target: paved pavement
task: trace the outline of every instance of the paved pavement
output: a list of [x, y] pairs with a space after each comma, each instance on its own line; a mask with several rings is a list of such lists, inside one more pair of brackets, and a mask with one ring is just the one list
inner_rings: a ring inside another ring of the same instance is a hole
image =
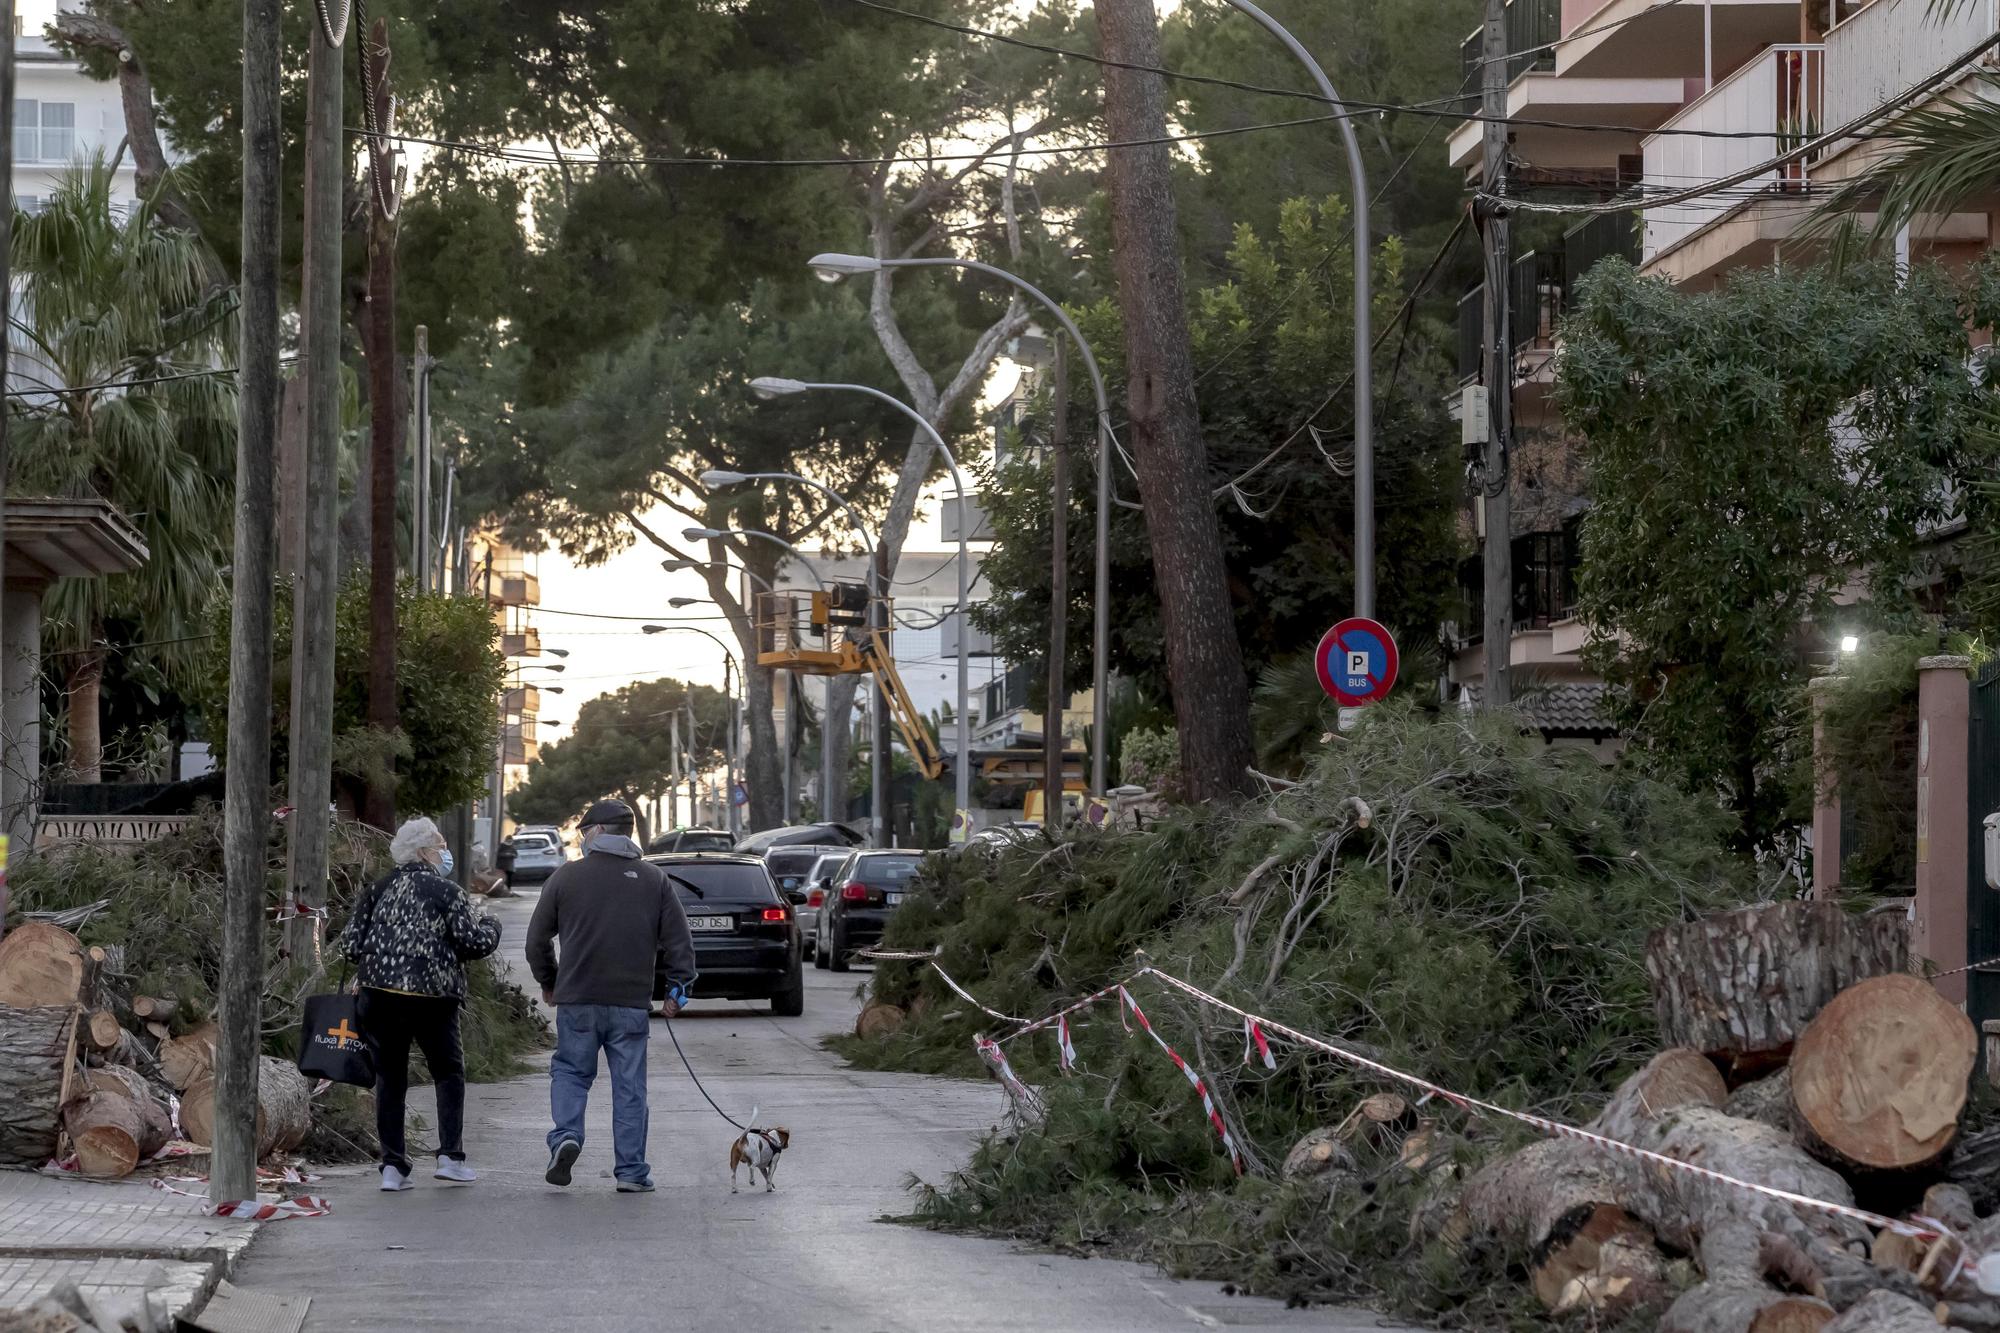
[[[804, 1017], [776, 1020], [760, 1005], [701, 1001], [675, 1028], [713, 1096], [740, 1118], [758, 1106], [760, 1121], [793, 1131], [774, 1193], [729, 1191], [726, 1152], [735, 1133], [702, 1102], [657, 1023], [649, 1066], [654, 1195], [616, 1195], [610, 1173], [608, 1081], [598, 1081], [575, 1182], [567, 1191], [544, 1184], [547, 1084], [544, 1074], [469, 1089], [466, 1146], [482, 1178], [474, 1187], [448, 1187], [420, 1172], [416, 1190], [383, 1195], [370, 1168], [332, 1171], [316, 1190], [334, 1199], [332, 1216], [267, 1224], [232, 1278], [240, 1285], [312, 1295], [308, 1329], [465, 1330], [738, 1327], [761, 1330], [1072, 1330], [1101, 1333], [1180, 1328], [1309, 1328], [1345, 1333], [1396, 1327], [1365, 1311], [1289, 1310], [1274, 1302], [1224, 1296], [1215, 1284], [1172, 1281], [1141, 1265], [1067, 1258], [880, 1220], [910, 1211], [909, 1178], [942, 1179], [1004, 1110], [1001, 1092], [986, 1083], [855, 1071], [818, 1046], [822, 1035], [852, 1027], [857, 978], [810, 970]], [[493, 905], [506, 924], [503, 952], [517, 965], [533, 892]], [[411, 1107], [429, 1118], [427, 1089], [415, 1089]]]
[[163, 1323], [203, 1299], [250, 1241], [257, 1224], [204, 1216], [201, 1200], [174, 1195], [140, 1181], [98, 1182], [11, 1171], [0, 1173], [0, 1311], [29, 1306], [61, 1281], [73, 1283], [86, 1294], [114, 1299], [150, 1289], [149, 1303]]

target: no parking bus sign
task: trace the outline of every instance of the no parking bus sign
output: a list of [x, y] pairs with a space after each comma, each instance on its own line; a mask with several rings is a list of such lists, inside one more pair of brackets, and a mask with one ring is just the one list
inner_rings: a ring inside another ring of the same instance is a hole
[[1343, 707], [1360, 707], [1386, 697], [1396, 680], [1400, 654], [1389, 630], [1378, 622], [1364, 618], [1348, 618], [1337, 623], [1320, 640], [1316, 653], [1317, 676], [1324, 691]]

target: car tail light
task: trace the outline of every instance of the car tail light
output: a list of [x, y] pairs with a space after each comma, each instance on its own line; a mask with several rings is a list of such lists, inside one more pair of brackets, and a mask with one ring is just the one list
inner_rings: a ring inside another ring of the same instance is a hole
[[824, 900], [824, 889], [815, 888], [808, 892], [806, 906], [817, 907], [821, 906]]
[[842, 888], [842, 898], [848, 901], [865, 901], [869, 892], [868, 888], [865, 884], [858, 882], [850, 882]]

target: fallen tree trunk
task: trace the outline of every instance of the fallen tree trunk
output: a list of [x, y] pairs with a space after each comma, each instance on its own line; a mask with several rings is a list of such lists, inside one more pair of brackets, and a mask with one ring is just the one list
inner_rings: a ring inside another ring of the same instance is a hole
[[1941, 1322], [1930, 1308], [1910, 1299], [1884, 1291], [1871, 1292], [1851, 1306], [1826, 1327], [1825, 1333], [1936, 1333]]
[[1902, 1170], [1929, 1164], [1950, 1148], [1969, 1092], [1978, 1038], [1969, 1019], [1921, 978], [1902, 974], [1865, 979], [1832, 998], [1799, 1038], [1790, 1066], [1790, 1086], [1801, 1125], [1834, 1160], [1879, 1170]]
[[66, 1007], [79, 1003], [89, 972], [89, 959], [75, 936], [61, 927], [47, 923], [30, 921], [8, 931], [0, 941], [0, 1004], [19, 1008]]
[[1656, 1016], [1667, 1044], [1690, 1047], [1714, 1059], [1735, 1083], [1782, 1064], [1813, 1018], [1836, 995], [1861, 979], [1905, 971], [1908, 963], [1908, 926], [1902, 917], [1886, 913], [1853, 917], [1834, 903], [1790, 901], [1711, 915], [1653, 931], [1647, 945], [1646, 966], [1653, 983]]
[[1814, 1297], [1788, 1294], [1747, 1278], [1704, 1282], [1687, 1290], [1667, 1309], [1658, 1326], [1658, 1333], [1817, 1333], [1832, 1324], [1837, 1315], [1830, 1305]]
[[[258, 1159], [299, 1146], [310, 1130], [310, 1087], [294, 1065], [271, 1056], [260, 1057], [258, 1080], [258, 1104], [255, 1120]], [[207, 1147], [213, 1147], [214, 1085], [212, 1076], [203, 1076], [184, 1091], [181, 1101], [181, 1124], [191, 1142]]]
[[215, 1057], [216, 1028], [212, 1024], [205, 1024], [184, 1036], [163, 1041], [157, 1053], [159, 1064], [168, 1082], [178, 1091], [184, 1091], [197, 1081], [212, 1074]]
[[1619, 1206], [1619, 1163], [1604, 1151], [1572, 1140], [1546, 1140], [1485, 1167], [1469, 1181], [1459, 1204], [1459, 1217], [1446, 1225], [1456, 1234], [1488, 1236], [1526, 1255], [1533, 1288], [1546, 1309], [1561, 1312], [1586, 1310], [1614, 1316], [1663, 1301], [1668, 1293], [1664, 1263], [1651, 1230]]
[[51, 1006], [25, 1008], [0, 1005], [0, 1165], [41, 1166], [55, 1154], [58, 1141], [64, 1069], [68, 1061], [75, 1009]]

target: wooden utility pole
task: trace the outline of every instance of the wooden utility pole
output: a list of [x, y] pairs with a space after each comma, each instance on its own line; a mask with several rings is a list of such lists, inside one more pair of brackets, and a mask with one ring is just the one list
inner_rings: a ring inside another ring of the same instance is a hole
[[327, 903], [338, 550], [336, 531], [339, 492], [342, 197], [345, 173], [341, 47], [316, 18], [310, 26], [303, 256], [302, 327], [305, 422], [302, 497], [293, 598], [289, 751], [288, 889], [307, 914], [292, 917], [286, 928], [286, 951], [298, 966], [312, 970], [318, 966], [322, 920], [309, 913]]
[[[11, 180], [15, 75], [14, 42], [10, 39], [16, 22], [14, 0], [0, 0], [0, 21], [9, 37], [0, 53], [0, 179]], [[0, 210], [0, 291], [11, 291], [11, 236], [12, 208]], [[8, 424], [11, 414], [0, 409], [0, 498], [6, 494], [10, 460]], [[0, 937], [4, 937], [7, 903], [6, 872], [9, 853], [18, 858], [26, 855], [27, 846], [0, 852]], [[0, 392], [8, 388], [8, 357], [11, 338], [0, 337]], [[4, 571], [5, 507], [0, 503], [0, 571]], [[0, 757], [11, 757], [11, 749], [17, 738], [0, 737]], [[0, 835], [7, 834], [10, 811], [0, 803]], [[0, 653], [0, 701], [5, 699], [5, 655]]]
[[1479, 474], [1479, 495], [1483, 510], [1483, 703], [1488, 707], [1507, 707], [1511, 701], [1510, 651], [1512, 622], [1511, 507], [1508, 455], [1512, 422], [1512, 342], [1509, 306], [1511, 267], [1509, 220], [1504, 205], [1493, 201], [1505, 191], [1508, 146], [1507, 115], [1508, 52], [1505, 0], [1486, 0], [1482, 47], [1483, 166], [1480, 192], [1492, 200], [1476, 200], [1485, 260], [1483, 327], [1487, 421]]
[[1044, 828], [1059, 829], [1063, 821], [1064, 763], [1063, 719], [1069, 699], [1065, 673], [1068, 602], [1068, 390], [1064, 344], [1056, 342], [1050, 437], [1052, 562], [1051, 569], [1051, 602], [1044, 727]]
[[281, 181], [280, 104], [281, 0], [244, 0], [242, 53], [243, 178], [238, 387], [239, 435], [236, 462], [224, 851], [224, 890], [210, 1197], [215, 1202], [256, 1199], [256, 1123], [264, 964], [266, 844], [270, 805], [273, 469], [278, 402], [278, 281]]
[[[396, 649], [397, 633], [397, 495], [401, 416], [395, 337], [395, 218], [383, 209], [384, 189], [370, 191], [368, 239], [367, 304], [370, 423], [370, 664], [368, 682], [368, 716], [370, 726], [386, 734], [398, 728]], [[378, 104], [387, 99], [386, 81], [388, 58], [385, 21], [378, 19], [364, 44], [363, 56]], [[386, 831], [393, 828], [396, 813], [393, 787], [372, 783], [367, 794], [366, 821]], [[421, 515], [426, 500], [419, 485], [412, 490], [413, 519], [410, 568], [421, 576], [425, 554]], [[369, 157], [371, 173], [379, 173], [388, 155], [372, 144]]]
[[1109, 139], [1154, 142], [1107, 155], [1114, 261], [1127, 350], [1129, 430], [1150, 546], [1179, 736], [1181, 766], [1192, 801], [1216, 799], [1248, 791], [1254, 757], [1247, 682], [1234, 620], [1196, 399], [1172, 183], [1162, 80], [1135, 67], [1161, 64], [1154, 0], [1098, 0], [1095, 10], [1102, 54], [1116, 64], [1104, 69], [1104, 101]]

